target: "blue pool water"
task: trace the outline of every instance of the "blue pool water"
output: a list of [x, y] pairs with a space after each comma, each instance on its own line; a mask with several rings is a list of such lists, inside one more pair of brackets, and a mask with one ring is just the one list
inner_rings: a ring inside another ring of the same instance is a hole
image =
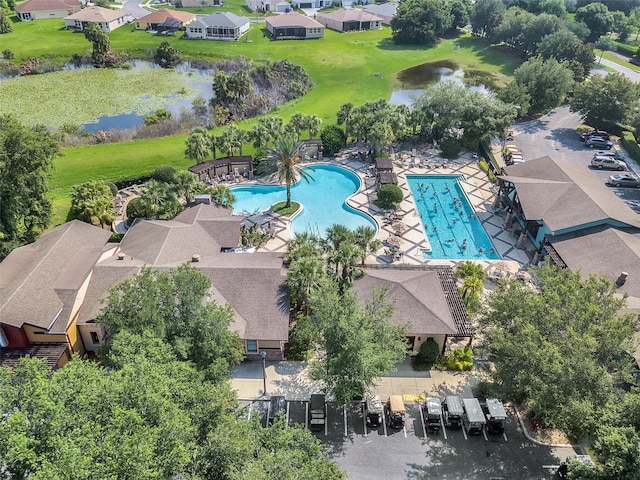
[[[291, 187], [291, 200], [303, 204], [304, 210], [294, 218], [290, 226], [293, 234], [311, 231], [322, 236], [328, 227], [334, 224], [341, 224], [352, 230], [360, 226], [369, 226], [377, 230], [376, 224], [366, 215], [350, 207], [345, 203], [346, 199], [360, 187], [360, 180], [357, 175], [346, 169], [336, 166], [324, 164], [305, 169], [314, 178], [308, 183], [302, 180]], [[252, 185], [231, 188], [237, 200], [234, 204], [234, 214], [240, 214], [257, 213], [268, 209], [272, 204], [286, 200], [286, 187], [282, 185], [274, 186]]]
[[431, 259], [451, 259], [490, 260], [499, 259], [498, 255], [493, 249], [493, 244], [475, 213], [459, 183], [464, 177], [453, 175], [408, 175], [407, 179], [425, 230], [431, 245], [432, 251], [424, 253], [425, 257]]

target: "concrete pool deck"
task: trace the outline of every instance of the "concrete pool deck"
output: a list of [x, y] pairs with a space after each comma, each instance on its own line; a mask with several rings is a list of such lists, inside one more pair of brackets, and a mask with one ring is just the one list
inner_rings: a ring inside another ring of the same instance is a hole
[[[404, 191], [404, 198], [399, 207], [398, 212], [407, 228], [399, 235], [402, 241], [400, 248], [404, 253], [400, 260], [394, 261], [392, 257], [384, 252], [389, 248], [383, 245], [378, 251], [367, 256], [366, 264], [442, 265], [453, 266], [460, 260], [426, 259], [422, 252], [430, 247], [422, 226], [421, 220], [407, 182], [406, 175], [462, 175], [465, 179], [461, 185], [502, 261], [517, 262], [518, 267], [530, 262], [526, 251], [515, 247], [518, 238], [512, 231], [504, 228], [504, 217], [493, 212], [492, 205], [494, 198], [493, 186], [484, 172], [479, 169], [478, 162], [471, 152], [465, 152], [457, 159], [449, 162], [446, 167], [429, 169], [420, 167], [412, 160], [410, 152], [400, 152], [393, 157], [394, 170], [398, 178], [398, 186]], [[376, 238], [383, 242], [396, 233], [390, 224], [385, 224], [383, 212], [372, 203], [376, 198], [375, 177], [372, 172], [370, 164], [354, 158], [351, 150], [345, 149], [334, 159], [323, 159], [322, 163], [344, 166], [358, 174], [362, 182], [362, 188], [348, 200], [348, 204], [357, 209], [370, 215], [378, 225], [378, 232]], [[263, 251], [284, 252], [291, 235], [285, 222], [277, 222], [271, 239], [260, 249]], [[437, 149], [424, 149], [417, 152], [416, 159], [443, 161], [437, 155]], [[488, 268], [494, 260], [477, 260]]]

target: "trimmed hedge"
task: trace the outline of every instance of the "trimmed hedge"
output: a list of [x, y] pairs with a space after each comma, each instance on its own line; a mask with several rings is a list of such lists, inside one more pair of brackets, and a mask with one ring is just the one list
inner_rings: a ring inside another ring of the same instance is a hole
[[632, 132], [626, 131], [621, 134], [620, 142], [624, 148], [631, 157], [637, 161], [640, 161], [640, 147], [638, 146], [636, 138]]
[[615, 42], [616, 46], [616, 52], [622, 55], [624, 55], [628, 57], [633, 57], [636, 53], [638, 51], [638, 47], [628, 45], [617, 42]]

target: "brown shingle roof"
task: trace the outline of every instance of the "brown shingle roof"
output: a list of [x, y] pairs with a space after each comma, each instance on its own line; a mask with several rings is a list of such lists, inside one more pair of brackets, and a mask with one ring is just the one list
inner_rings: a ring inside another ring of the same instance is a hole
[[318, 22], [307, 16], [293, 12], [265, 18], [265, 22], [275, 27], [294, 27], [317, 28], [324, 28], [324, 26]]
[[56, 328], [66, 329], [77, 293], [93, 267], [102, 254], [111, 232], [74, 220], [45, 232], [35, 243], [21, 247], [13, 251], [0, 265], [0, 317], [3, 323], [17, 327], [26, 323], [47, 329], [53, 327], [53, 321], [57, 323]]
[[597, 222], [616, 221], [625, 225], [640, 227], [640, 217], [625, 204], [595, 176], [586, 168], [546, 156], [506, 167], [507, 175], [500, 178], [515, 185], [525, 215], [528, 220], [542, 220], [554, 232], [573, 227]]
[[371, 292], [374, 287], [388, 286], [387, 296], [395, 301], [395, 309], [396, 313], [392, 320], [398, 324], [410, 323], [408, 334], [440, 334], [455, 335], [459, 333], [455, 324], [436, 269], [419, 268], [409, 269], [398, 269], [394, 268], [374, 269], [367, 268], [366, 275], [356, 281], [354, 288], [362, 302], [371, 298]]
[[332, 12], [322, 13], [318, 13], [317, 18], [325, 18], [336, 21], [343, 22], [357, 21], [360, 22], [382, 21], [382, 19], [372, 14], [359, 9], [352, 8], [348, 9], [339, 9]]
[[109, 23], [109, 22], [127, 15], [131, 15], [128, 11], [122, 10], [113, 10], [95, 6], [91, 6], [83, 9], [69, 16], [65, 17], [65, 20], [75, 20], [100, 23], [105, 22]]
[[29, 0], [16, 6], [15, 11], [19, 13], [23, 13], [39, 11], [60, 10], [68, 10], [82, 6], [79, 0]]
[[173, 220], [142, 220], [135, 223], [125, 235], [121, 243], [121, 250], [127, 255], [151, 265], [158, 266], [176, 266], [191, 260], [193, 254], [199, 254], [203, 261], [207, 258], [219, 254], [222, 248], [231, 248], [239, 245], [241, 223], [244, 217], [231, 215], [232, 210], [212, 204], [199, 204], [184, 211]]
[[154, 24], [159, 24], [163, 23], [169, 19], [173, 19], [181, 23], [186, 22], [196, 17], [196, 15], [192, 13], [183, 11], [178, 11], [167, 9], [160, 9], [136, 20], [138, 22]]

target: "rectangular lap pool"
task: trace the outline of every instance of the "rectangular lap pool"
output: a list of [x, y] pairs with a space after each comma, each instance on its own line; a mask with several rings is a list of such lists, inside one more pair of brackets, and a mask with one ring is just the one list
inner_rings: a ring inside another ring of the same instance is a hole
[[431, 252], [424, 252], [425, 257], [429, 259], [476, 260], [494, 260], [499, 258], [491, 241], [474, 211], [459, 183], [464, 177], [457, 175], [407, 175], [407, 180], [424, 229], [431, 245]]

